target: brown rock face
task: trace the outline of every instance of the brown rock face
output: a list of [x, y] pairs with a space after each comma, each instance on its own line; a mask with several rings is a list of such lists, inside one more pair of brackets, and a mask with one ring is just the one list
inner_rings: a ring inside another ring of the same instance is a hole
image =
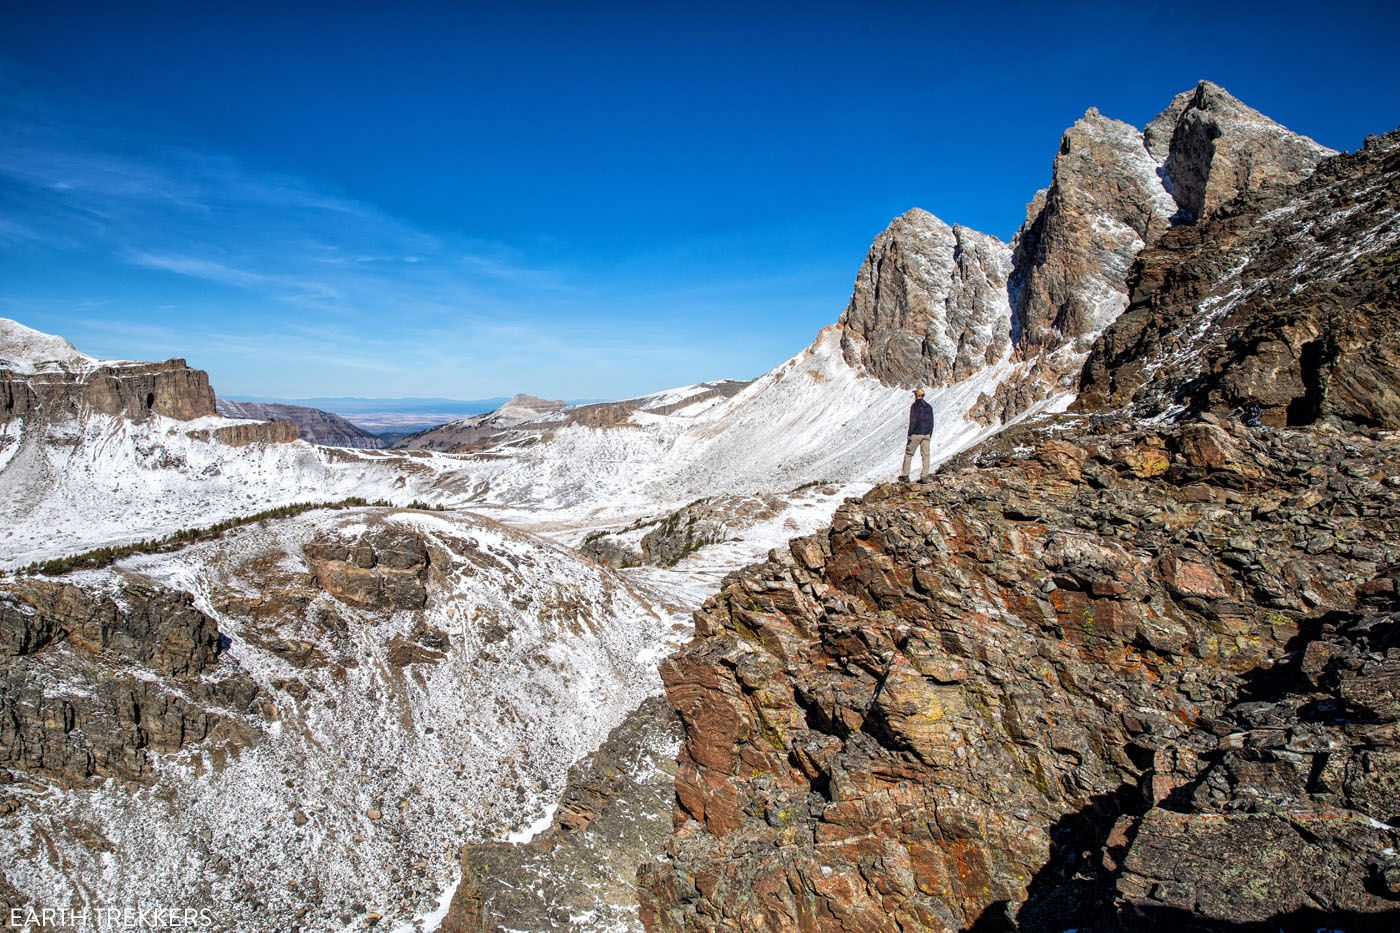
[[[1397, 438], [1335, 437], [1326, 433], [1224, 431], [1235, 458], [1199, 460], [1187, 425], [1145, 430], [1119, 423], [1091, 432], [1018, 433], [945, 468], [928, 490], [886, 485], [840, 509], [830, 530], [732, 578], [698, 616], [696, 640], [662, 667], [667, 693], [686, 727], [677, 780], [676, 830], [664, 857], [644, 868], [644, 918], [651, 929], [960, 929], [1006, 916], [1037, 930], [1065, 908], [1050, 880], [1085, 843], [1079, 832], [1056, 827], [1112, 826], [1116, 815], [1169, 797], [1194, 777], [1193, 727], [1224, 715], [1254, 668], [1272, 663], [1303, 630], [1354, 605], [1357, 585], [1397, 558], [1400, 492], [1371, 478], [1330, 490], [1324, 478], [1355, 465], [1393, 462]], [[1306, 891], [1374, 910], [1350, 873], [1320, 875]], [[1313, 526], [1292, 525], [1304, 502]]]
[[1015, 303], [1015, 339], [1019, 347], [1054, 347], [1100, 331], [1126, 304], [1125, 276], [1138, 251], [1158, 237], [1168, 227], [1173, 206], [1157, 174], [1158, 165], [1144, 146], [1142, 134], [1129, 124], [1107, 118], [1092, 109], [1064, 134], [1054, 165], [1053, 183], [1042, 199], [1037, 199], [1015, 241], [1015, 269], [1009, 284]]
[[0, 654], [5, 662], [0, 673], [0, 763], [68, 785], [99, 777], [148, 778], [151, 754], [171, 754], [198, 742], [217, 741], [240, 747], [253, 742], [252, 733], [236, 719], [212, 709], [245, 710], [256, 697], [258, 689], [242, 671], [220, 668], [221, 640], [215, 624], [193, 606], [190, 596], [131, 581], [117, 599], [90, 594], [71, 585], [26, 578], [0, 590]]
[[962, 227], [950, 227], [924, 211], [912, 210], [896, 219], [876, 240], [857, 277], [853, 297], [840, 322], [846, 361], [888, 384], [937, 386], [959, 381], [1014, 349], [1028, 366], [980, 405], [973, 416], [986, 423], [1011, 418], [1067, 385], [1093, 340], [1127, 306], [1127, 273], [1141, 249], [1154, 243], [1174, 224], [1202, 220], [1236, 195], [1269, 186], [1295, 184], [1331, 151], [1274, 123], [1207, 81], [1180, 95], [1143, 132], [1091, 109], [1065, 133], [1054, 161], [1052, 184], [1031, 200], [1025, 222], [1010, 246]]
[[339, 540], [313, 542], [304, 549], [307, 560], [321, 585], [338, 600], [359, 608], [422, 609], [427, 603], [427, 580], [430, 564], [430, 554], [422, 537], [409, 531], [376, 526], [351, 545]]
[[1195, 88], [1177, 95], [1170, 106], [1149, 125], [1144, 133], [1145, 145], [1162, 166], [1167, 185], [1180, 210], [1180, 220], [1190, 223], [1207, 216], [1236, 195], [1272, 185], [1292, 185], [1307, 177], [1319, 161], [1336, 153], [1292, 132], [1244, 104], [1210, 81], [1203, 81]]
[[1393, 218], [1400, 209], [1400, 131], [1371, 139], [1362, 150], [1326, 161], [1311, 177], [1292, 188], [1275, 188], [1231, 203], [1205, 224], [1176, 228], [1143, 256], [1132, 274], [1132, 299], [1128, 309], [1096, 343], [1080, 378], [1079, 409], [1134, 405], [1144, 415], [1184, 408], [1227, 416], [1236, 408], [1258, 402], [1265, 424], [1302, 425], [1321, 419], [1348, 426], [1396, 428], [1400, 426], [1400, 265]]
[[[1010, 282], [1018, 323], [1018, 347], [1051, 347], [1093, 338], [1127, 306], [1127, 272], [1139, 251], [1155, 242], [1171, 225], [1203, 219], [1236, 195], [1270, 186], [1295, 184], [1310, 174], [1319, 161], [1335, 153], [1257, 113], [1211, 82], [1205, 82], [1179, 95], [1141, 134], [1126, 124], [1104, 118], [1094, 109], [1065, 133], [1055, 162], [1054, 179], [1044, 198], [1032, 205], [1026, 224], [1015, 239], [1016, 269]], [[1067, 361], [1077, 370], [1080, 357]]]
[[291, 443], [299, 439], [300, 435], [298, 427], [293, 421], [274, 421], [252, 422], [227, 425], [211, 429], [204, 429], [187, 432], [192, 437], [203, 440], [214, 440], [231, 446], [240, 447], [260, 443], [274, 444]]
[[[1396, 569], [1400, 561], [1400, 436], [1391, 432], [1397, 390], [1395, 228], [1399, 133], [1379, 139], [1288, 187], [1317, 155], [1203, 88], [1176, 101], [1141, 144], [1147, 165], [1170, 162], [1183, 181], [1170, 205], [1141, 185], [1129, 132], [1092, 113], [1068, 135], [1051, 192], [1037, 202], [1017, 252], [1026, 332], [1041, 387], [1076, 360], [1073, 342], [1112, 320], [1097, 309], [1133, 300], [1093, 347], [1076, 413], [1005, 433], [945, 466], [931, 487], [882, 486], [839, 510], [830, 530], [733, 577], [698, 615], [696, 639], [662, 668], [668, 696], [686, 728], [677, 777], [676, 829], [666, 853], [643, 869], [643, 918], [651, 929], [1215, 929], [1230, 922], [1382, 929], [1400, 905], [1397, 819]], [[1102, 271], [1159, 237], [1114, 287]], [[1262, 403], [1265, 425], [1251, 430], [1230, 410], [1251, 399]], [[1099, 165], [1123, 166], [1106, 190], [1091, 177]], [[1198, 223], [1162, 232], [1190, 204]], [[1107, 302], [1075, 312], [1076, 290]], [[986, 408], [1014, 407], [1024, 383]], [[1208, 154], [1197, 143], [1220, 129]]]
[[116, 364], [79, 372], [59, 370], [27, 374], [0, 369], [0, 423], [15, 419], [78, 417], [89, 412], [143, 419], [152, 412], [183, 421], [215, 414], [215, 398], [206, 373], [188, 367], [183, 359], [173, 359], [160, 363]]
[[1310, 928], [1343, 922], [1348, 929], [1384, 929], [1400, 910], [1400, 861], [1394, 854], [1400, 831], [1394, 828], [1400, 809], [1400, 754], [1395, 745], [1400, 712], [1396, 689], [1400, 674], [1400, 604], [1395, 597], [1395, 568], [1361, 589], [1362, 608], [1309, 630], [1273, 670], [1254, 673], [1245, 698], [1218, 719], [1207, 721], [1180, 742], [1181, 786], [1158, 807], [1119, 820], [1117, 836], [1104, 859], [1122, 868], [1111, 881], [1128, 925], [1148, 925], [1189, 914], [1209, 923], [1275, 923], [1283, 916]]

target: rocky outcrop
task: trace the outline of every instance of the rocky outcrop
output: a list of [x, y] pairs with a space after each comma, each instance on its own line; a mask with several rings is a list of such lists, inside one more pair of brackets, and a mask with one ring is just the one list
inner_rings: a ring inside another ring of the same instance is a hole
[[1349, 426], [1400, 428], [1400, 236], [1394, 221], [1400, 206], [1400, 133], [1370, 139], [1360, 151], [1328, 160], [1311, 177], [1292, 188], [1273, 188], [1228, 204], [1208, 224], [1176, 228], [1142, 258], [1132, 275], [1133, 298], [1128, 309], [1096, 344], [1080, 377], [1079, 408], [1133, 407], [1146, 416], [1185, 408], [1222, 414], [1258, 402], [1265, 423], [1301, 425], [1321, 418]]
[[662, 846], [669, 833], [676, 746], [679, 741], [679, 726], [671, 709], [659, 696], [646, 701], [614, 730], [599, 749], [570, 769], [567, 787], [545, 832], [523, 842], [482, 842], [465, 846], [461, 859], [462, 879], [441, 928], [444, 933], [474, 933], [493, 930], [548, 931], [575, 928], [586, 920], [589, 929], [624, 929], [637, 923], [637, 891], [633, 881], [639, 862]]
[[1205, 217], [1237, 195], [1270, 186], [1295, 184], [1308, 176], [1319, 161], [1337, 153], [1291, 131], [1244, 104], [1213, 82], [1203, 81], [1195, 88], [1177, 95], [1167, 109], [1149, 124], [1142, 137], [1148, 150], [1161, 165], [1166, 187], [1178, 206], [1180, 221], [1193, 222]]
[[[96, 891], [113, 904], [172, 904], [209, 909], [217, 930], [388, 929], [417, 925], [453, 883], [463, 841], [498, 838], [533, 821], [562, 792], [569, 769], [654, 691], [650, 652], [667, 638], [673, 621], [626, 580], [558, 546], [463, 513], [360, 507], [311, 511], [234, 528], [218, 538], [50, 580], [26, 578], [0, 589], [0, 900], [80, 909]], [[562, 837], [550, 851], [572, 852], [571, 878], [544, 875], [540, 883], [581, 912], [601, 884], [617, 917], [636, 917], [633, 870], [644, 845], [669, 831], [669, 774], [676, 746], [664, 704], [652, 703], [653, 718], [618, 730], [608, 766], [574, 768], [576, 786], [559, 811]], [[526, 904], [530, 897], [506, 885], [531, 878], [540, 860], [480, 879], [489, 903]], [[542, 917], [559, 917], [555, 903], [535, 900]]]
[[[1400, 441], [1390, 415], [1400, 378], [1395, 347], [1396, 138], [1329, 161], [1307, 180], [1236, 196], [1196, 225], [1171, 230], [1130, 269], [1131, 307], [1095, 343], [1077, 412], [1009, 430], [945, 465], [929, 487], [882, 486], [839, 510], [830, 528], [731, 578], [698, 615], [696, 640], [663, 665], [663, 680], [685, 730], [677, 777], [676, 829], [664, 855], [642, 868], [643, 917], [650, 929], [1218, 929], [1231, 922], [1383, 929], [1400, 908], [1395, 745], [1394, 596], [1400, 537]], [[1263, 402], [1265, 424], [1248, 428], [1231, 408], [1251, 398]]]
[[112, 596], [95, 595], [69, 584], [24, 578], [0, 590], [0, 655], [5, 660], [0, 676], [0, 764], [67, 785], [110, 777], [141, 781], [151, 777], [151, 756], [173, 754], [202, 741], [243, 748], [254, 741], [252, 733], [230, 711], [246, 710], [258, 694], [246, 673], [219, 665], [224, 643], [213, 620], [196, 609], [190, 596], [132, 580]]
[[300, 436], [297, 425], [289, 421], [258, 421], [256, 422], [238, 422], [211, 428], [198, 429], [186, 432], [192, 438], [207, 441], [215, 441], [236, 447], [242, 447], [260, 443], [267, 444], [282, 444], [295, 442]]
[[1093, 108], [1063, 136], [1051, 187], [1030, 206], [1027, 221], [1015, 239], [1016, 269], [1009, 284], [1014, 298], [1018, 348], [1052, 349], [1067, 345], [1076, 351], [1064, 362], [1076, 370], [1090, 341], [1127, 306], [1126, 274], [1139, 250], [1154, 243], [1171, 225], [1200, 221], [1237, 194], [1274, 186], [1288, 186], [1306, 177], [1321, 160], [1335, 153], [1257, 113], [1211, 82], [1201, 82], [1196, 88], [1181, 94], [1141, 133], [1129, 125], [1105, 118]]
[[596, 531], [585, 537], [579, 548], [587, 557], [617, 567], [648, 565], [672, 567], [691, 554], [707, 546], [733, 539], [744, 529], [778, 515], [787, 503], [779, 496], [770, 494], [744, 496], [706, 497], [656, 519], [641, 520], [619, 531]]
[[[304, 549], [306, 559], [320, 584], [338, 600], [358, 608], [373, 609], [421, 609], [427, 604], [428, 594], [427, 581], [432, 555], [422, 536], [406, 530], [381, 527], [370, 529], [351, 542], [342, 537], [313, 540]], [[439, 554], [439, 563], [446, 559]]]
[[997, 239], [960, 226], [951, 227], [925, 211], [913, 209], [895, 220], [876, 240], [857, 275], [853, 296], [840, 320], [843, 351], [847, 361], [889, 384], [940, 385], [959, 380], [996, 361], [1009, 351], [1007, 326], [1010, 320], [1006, 283], [1011, 270], [1011, 250]]
[[1271, 668], [1252, 673], [1238, 699], [1223, 716], [1207, 721], [1171, 748], [1175, 771], [1186, 783], [1140, 816], [1123, 815], [1111, 830], [1100, 858], [1109, 865], [1121, 865], [1112, 890], [1130, 923], [1149, 923], [1177, 914], [1191, 914], [1209, 922], [1278, 922], [1281, 917], [1325, 923], [1328, 917], [1347, 917], [1346, 928], [1366, 928], [1365, 918], [1386, 913], [1392, 923], [1400, 912], [1400, 861], [1394, 854], [1400, 838], [1400, 606], [1396, 596], [1400, 568], [1392, 568], [1360, 589], [1360, 610], [1319, 621]]
[[1032, 203], [1026, 222], [1015, 239], [1015, 269], [1008, 283], [1015, 303], [1013, 330], [1017, 348], [1055, 349], [1093, 335], [1111, 322], [1126, 304], [1125, 276], [1139, 250], [1164, 232], [1175, 207], [1157, 174], [1158, 164], [1144, 145], [1142, 134], [1129, 124], [1107, 118], [1092, 108], [1062, 136], [1050, 188]]
[[1196, 724], [1223, 716], [1252, 670], [1275, 663], [1299, 632], [1355, 605], [1357, 587], [1399, 556], [1400, 480], [1376, 465], [1397, 463], [1400, 441], [1306, 431], [1262, 434], [1205, 421], [1153, 430], [1119, 423], [1091, 435], [1014, 434], [944, 469], [929, 489], [883, 486], [838, 512], [831, 529], [732, 579], [698, 616], [696, 640], [662, 667], [668, 694], [686, 729], [677, 778], [677, 829], [664, 857], [643, 870], [644, 917], [652, 929], [959, 929], [1016, 911], [1031, 895], [1032, 879], [1065, 854], [1055, 831], [1129, 788], [1162, 800], [1182, 782], [1176, 747]]
[[217, 412], [224, 417], [249, 420], [290, 422], [295, 425], [297, 434], [304, 440], [317, 445], [363, 449], [378, 449], [386, 446], [381, 438], [358, 427], [339, 415], [309, 407], [274, 403], [254, 403], [219, 399], [216, 403]]

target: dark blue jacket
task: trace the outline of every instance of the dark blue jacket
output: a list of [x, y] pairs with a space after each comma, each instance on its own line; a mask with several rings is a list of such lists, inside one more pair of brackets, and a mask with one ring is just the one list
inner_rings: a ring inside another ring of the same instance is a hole
[[931, 435], [934, 422], [932, 407], [922, 399], [916, 399], [910, 410], [909, 436], [920, 435]]

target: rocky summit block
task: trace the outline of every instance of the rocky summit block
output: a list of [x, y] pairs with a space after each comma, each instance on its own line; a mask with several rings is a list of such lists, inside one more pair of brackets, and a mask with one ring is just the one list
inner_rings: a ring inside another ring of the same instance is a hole
[[996, 361], [1009, 350], [1008, 323], [1011, 315], [1005, 283], [1011, 271], [1011, 250], [997, 239], [960, 226], [949, 226], [925, 211], [913, 209], [893, 221], [877, 238], [858, 272], [851, 301], [841, 318], [843, 351], [847, 360], [889, 384], [938, 385], [960, 380]]
[[899, 216], [877, 237], [857, 275], [851, 301], [840, 320], [845, 360], [888, 385], [939, 386], [956, 382], [1008, 356], [1025, 365], [986, 400], [978, 417], [986, 421], [1007, 420], [1060, 389], [1076, 374], [1091, 343], [1128, 306], [1128, 273], [1138, 255], [1174, 226], [1202, 221], [1239, 194], [1301, 182], [1319, 162], [1336, 153], [1264, 117], [1208, 81], [1178, 95], [1143, 131], [1091, 109], [1063, 133], [1053, 164], [1051, 184], [1031, 199], [1024, 224], [1009, 244], [914, 209]]
[[339, 601], [361, 609], [422, 609], [428, 602], [428, 576], [431, 559], [429, 548], [423, 537], [408, 530], [377, 526], [348, 543], [340, 538], [315, 540], [304, 548], [306, 560], [322, 587]]
[[[828, 532], [796, 541], [764, 564], [731, 576], [697, 616], [696, 639], [662, 666], [667, 693], [685, 728], [676, 784], [675, 832], [664, 854], [641, 869], [644, 922], [653, 930], [959, 930], [982, 924], [1044, 930], [1075, 919], [1118, 924], [1118, 905], [1181, 906], [1172, 878], [1197, 885], [1191, 910], [1232, 902], [1235, 875], [1166, 873], [1163, 853], [1198, 845], [1201, 853], [1247, 850], [1254, 835], [1288, 851], [1283, 824], [1213, 817], [1194, 822], [1170, 803], [1188, 797], [1201, 768], [1263, 673], [1295, 665], [1298, 645], [1355, 605], [1400, 558], [1400, 439], [1309, 430], [1272, 431], [1209, 423], [1142, 427], [1125, 420], [1063, 418], [1048, 427], [1013, 431], [947, 465], [927, 488], [885, 485], [839, 509]], [[1349, 813], [1319, 829], [1331, 811], [1310, 801], [1290, 827], [1322, 850], [1275, 879], [1259, 877], [1258, 905], [1290, 885], [1279, 906], [1331, 903], [1371, 914], [1400, 904], [1372, 893], [1374, 870], [1345, 867], [1394, 845], [1392, 801], [1365, 790], [1326, 799], [1329, 807]], [[1121, 816], [1143, 847], [1114, 858], [1107, 837]], [[1270, 855], [1241, 860], [1237, 873], [1267, 872]], [[1375, 753], [1358, 744], [1357, 767]]]

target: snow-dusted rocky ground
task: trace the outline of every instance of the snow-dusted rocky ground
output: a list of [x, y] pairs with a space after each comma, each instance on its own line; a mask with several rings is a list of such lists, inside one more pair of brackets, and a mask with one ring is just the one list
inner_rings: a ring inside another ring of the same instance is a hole
[[[24, 802], [0, 834], [0, 861], [10, 882], [42, 903], [83, 905], [193, 903], [214, 905], [222, 929], [342, 928], [377, 913], [396, 922], [432, 912], [436, 898], [455, 878], [457, 849], [465, 839], [501, 836], [533, 823], [559, 794], [567, 766], [596, 746], [625, 714], [658, 689], [655, 664], [687, 627], [640, 584], [529, 535], [459, 513], [357, 509], [319, 513], [242, 529], [173, 554], [128, 559], [120, 568], [71, 574], [68, 580], [90, 591], [118, 593], [120, 582], [133, 579], [190, 592], [231, 643], [222, 663], [249, 674], [260, 690], [262, 715], [242, 717], [257, 740], [231, 752], [198, 744], [177, 755], [151, 756], [151, 784], [125, 784], [117, 778], [70, 789], [29, 785], [14, 791]], [[377, 531], [415, 536], [434, 554], [424, 609], [357, 608], [317, 584], [304, 549], [313, 542], [356, 544]], [[422, 651], [408, 664], [394, 649], [418, 645], [421, 631], [442, 633], [441, 650]], [[265, 595], [271, 591], [305, 610], [267, 615]], [[54, 678], [46, 689], [59, 696], [88, 686]]]

